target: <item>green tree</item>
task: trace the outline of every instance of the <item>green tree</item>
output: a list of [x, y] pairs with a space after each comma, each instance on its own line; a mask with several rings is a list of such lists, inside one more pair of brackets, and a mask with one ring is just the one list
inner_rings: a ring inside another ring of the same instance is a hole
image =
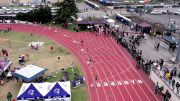
[[16, 15], [18, 16], [16, 16], [18, 20], [20, 20], [32, 22], [38, 22], [45, 23], [49, 23], [52, 19], [51, 9], [48, 7], [44, 7], [42, 6], [38, 9], [36, 9], [30, 12], [26, 13], [20, 13]]
[[68, 22], [66, 21], [72, 16], [77, 17], [77, 14], [78, 10], [75, 3], [75, 0], [64, 0], [64, 1], [60, 3], [58, 1], [56, 4], [57, 8], [58, 6], [59, 8], [55, 17], [55, 19], [54, 19], [57, 24]]

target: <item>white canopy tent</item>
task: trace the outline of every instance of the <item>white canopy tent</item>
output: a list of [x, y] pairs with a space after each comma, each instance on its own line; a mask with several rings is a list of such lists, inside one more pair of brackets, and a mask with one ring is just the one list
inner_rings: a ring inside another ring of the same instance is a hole
[[108, 24], [109, 22], [110, 27], [115, 27], [115, 21], [112, 19], [107, 19]]
[[57, 82], [51, 83], [47, 82], [41, 83], [23, 83], [22, 87], [21, 88], [17, 97], [18, 101], [26, 101], [39, 99], [43, 99], [45, 101], [71, 101], [71, 94], [70, 85], [70, 81], [65, 81], [67, 82]]
[[76, 21], [82, 21], [83, 19], [79, 17], [79, 19], [78, 17]]
[[28, 45], [30, 48], [31, 45], [35, 47], [36, 46], [40, 46], [38, 47], [43, 46], [44, 42], [32, 42]]
[[43, 74], [46, 70], [47, 72], [47, 69], [34, 65], [30, 64], [31, 65], [27, 65], [27, 66], [22, 68], [18, 70], [15, 70], [14, 74], [13, 72], [13, 76], [14, 76], [18, 78], [20, 78], [27, 82], [29, 82], [35, 79], [39, 76]]

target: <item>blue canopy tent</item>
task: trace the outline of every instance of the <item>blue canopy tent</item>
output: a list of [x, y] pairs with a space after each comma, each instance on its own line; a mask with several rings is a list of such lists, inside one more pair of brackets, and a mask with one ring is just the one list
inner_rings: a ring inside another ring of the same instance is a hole
[[33, 84], [30, 84], [30, 85], [22, 94], [17, 97], [18, 100], [25, 100], [38, 99], [43, 99], [43, 95], [35, 88]]
[[18, 101], [36, 100], [51, 101], [71, 101], [71, 92], [70, 81], [65, 81], [67, 82], [56, 82], [52, 83], [48, 82], [38, 83], [23, 83], [22, 87], [21, 88], [17, 97]]
[[40, 67], [39, 67], [35, 65], [31, 65], [33, 64], [29, 65], [25, 67], [15, 71], [13, 74], [13, 76], [14, 76], [21, 79], [26, 82], [30, 82], [34, 80], [41, 75], [44, 74], [45, 71], [46, 73], [47, 69]]
[[58, 83], [58, 81], [53, 88], [43, 97], [47, 98], [51, 98], [62, 97], [60, 98], [66, 97], [70, 97], [70, 94], [67, 93]]

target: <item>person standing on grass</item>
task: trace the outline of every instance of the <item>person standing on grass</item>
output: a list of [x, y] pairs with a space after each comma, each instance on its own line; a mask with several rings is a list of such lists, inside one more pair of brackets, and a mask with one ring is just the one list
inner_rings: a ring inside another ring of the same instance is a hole
[[51, 45], [50, 47], [51, 53], [53, 50], [53, 45]]
[[7, 97], [8, 101], [11, 101], [12, 97], [12, 95], [9, 91], [7, 95]]
[[0, 85], [2, 85], [3, 87], [4, 82], [1, 77], [0, 80]]
[[12, 99], [12, 101], [17, 101], [14, 99]]

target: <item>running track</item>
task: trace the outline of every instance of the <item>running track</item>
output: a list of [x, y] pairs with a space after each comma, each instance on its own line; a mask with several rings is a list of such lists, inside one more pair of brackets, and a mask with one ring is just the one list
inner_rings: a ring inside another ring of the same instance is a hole
[[[78, 33], [70, 32], [66, 30], [58, 28], [51, 28], [44, 26], [39, 26], [20, 24], [1, 24], [0, 27], [1, 29], [6, 28], [11, 26], [12, 30], [22, 32], [26, 32], [46, 36], [69, 49], [81, 65], [81, 67], [85, 75], [88, 92], [89, 97], [89, 101], [161, 101], [160, 97], [154, 94], [153, 89], [154, 84], [149, 80], [147, 74], [146, 76], [142, 70], [136, 70], [135, 66], [136, 64], [134, 60], [122, 46], [117, 44], [116, 43], [113, 38], [101, 35], [97, 36], [92, 33], [88, 32], [82, 32]], [[90, 56], [92, 59], [92, 66], [87, 62]], [[81, 45], [82, 38], [84, 41], [83, 45]], [[95, 79], [97, 75], [97, 82]]]

